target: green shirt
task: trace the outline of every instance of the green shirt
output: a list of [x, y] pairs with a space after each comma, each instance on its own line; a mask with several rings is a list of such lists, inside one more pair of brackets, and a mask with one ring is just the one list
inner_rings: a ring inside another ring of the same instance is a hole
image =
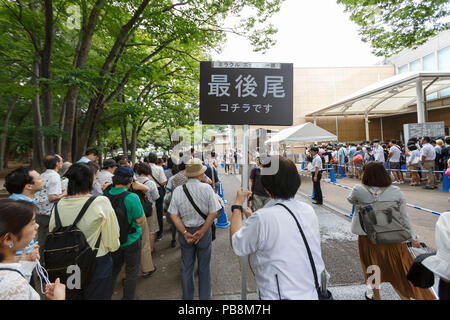
[[[142, 233], [141, 227], [136, 222], [136, 220], [141, 218], [144, 213], [139, 197], [135, 193], [131, 193], [125, 197], [124, 203], [127, 210], [128, 220], [131, 224], [136, 230], [136, 232], [128, 235], [127, 241], [123, 244], [121, 244], [121, 247], [129, 246], [130, 245], [139, 239]], [[112, 195], [118, 195], [128, 190], [124, 187], [118, 188], [114, 187], [108, 192]]]

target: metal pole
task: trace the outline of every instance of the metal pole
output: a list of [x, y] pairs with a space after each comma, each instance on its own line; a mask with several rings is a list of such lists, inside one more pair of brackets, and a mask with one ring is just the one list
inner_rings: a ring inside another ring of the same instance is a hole
[[336, 135], [338, 142], [339, 140], [339, 135], [338, 120], [338, 116], [336, 116]]
[[416, 81], [416, 87], [417, 107], [417, 122], [420, 123], [425, 123], [426, 119], [424, 105], [423, 100], [424, 102], [423, 95], [423, 89], [422, 80], [420, 79]]
[[384, 139], [383, 126], [383, 119], [381, 116], [380, 120], [381, 132], [381, 140], [383, 143]]
[[[244, 141], [243, 155], [243, 159], [242, 184], [242, 190], [248, 190], [249, 172], [248, 156], [249, 152], [249, 125], [244, 125], [244, 133], [243, 131], [244, 136], [243, 143]], [[242, 267], [241, 276], [241, 300], [247, 300], [247, 256], [243, 256], [241, 259], [241, 269]], [[247, 200], [242, 207], [247, 208]], [[244, 218], [245, 220], [245, 215]]]
[[365, 114], [365, 125], [366, 137], [366, 141], [369, 141], [370, 140], [369, 133], [369, 121], [368, 114]]

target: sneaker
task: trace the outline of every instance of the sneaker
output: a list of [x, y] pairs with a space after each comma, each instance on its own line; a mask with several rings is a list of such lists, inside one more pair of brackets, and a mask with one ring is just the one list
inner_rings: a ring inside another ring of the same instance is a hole
[[156, 240], [157, 241], [161, 241], [163, 238], [162, 234], [161, 236], [157, 237]]
[[175, 248], [176, 246], [176, 240], [172, 240], [171, 243], [171, 248]]
[[427, 189], [431, 190], [432, 189], [436, 189], [433, 187], [429, 186], [425, 186], [421, 188], [423, 189]]

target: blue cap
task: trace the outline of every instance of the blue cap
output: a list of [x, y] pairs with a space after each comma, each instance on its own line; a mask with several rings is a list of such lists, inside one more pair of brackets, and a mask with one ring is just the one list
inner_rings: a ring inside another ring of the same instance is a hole
[[114, 171], [114, 175], [128, 177], [134, 177], [134, 172], [131, 168], [124, 166], [120, 166]]

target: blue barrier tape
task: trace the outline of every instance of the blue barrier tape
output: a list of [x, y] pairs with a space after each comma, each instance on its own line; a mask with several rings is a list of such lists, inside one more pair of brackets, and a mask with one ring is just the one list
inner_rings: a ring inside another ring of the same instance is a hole
[[[438, 212], [425, 208], [420, 207], [415, 205], [409, 204], [407, 203], [406, 205], [410, 207], [418, 210], [427, 212], [440, 216], [441, 214], [442, 213]], [[324, 182], [329, 183], [336, 186], [349, 190], [353, 190], [353, 188], [336, 183], [331, 182], [329, 181], [325, 181], [324, 179]], [[301, 173], [298, 174], [300, 175], [310, 177], [311, 177], [310, 175], [306, 175]], [[351, 215], [346, 215], [348, 214], [344, 215], [350, 218], [353, 216]]]

